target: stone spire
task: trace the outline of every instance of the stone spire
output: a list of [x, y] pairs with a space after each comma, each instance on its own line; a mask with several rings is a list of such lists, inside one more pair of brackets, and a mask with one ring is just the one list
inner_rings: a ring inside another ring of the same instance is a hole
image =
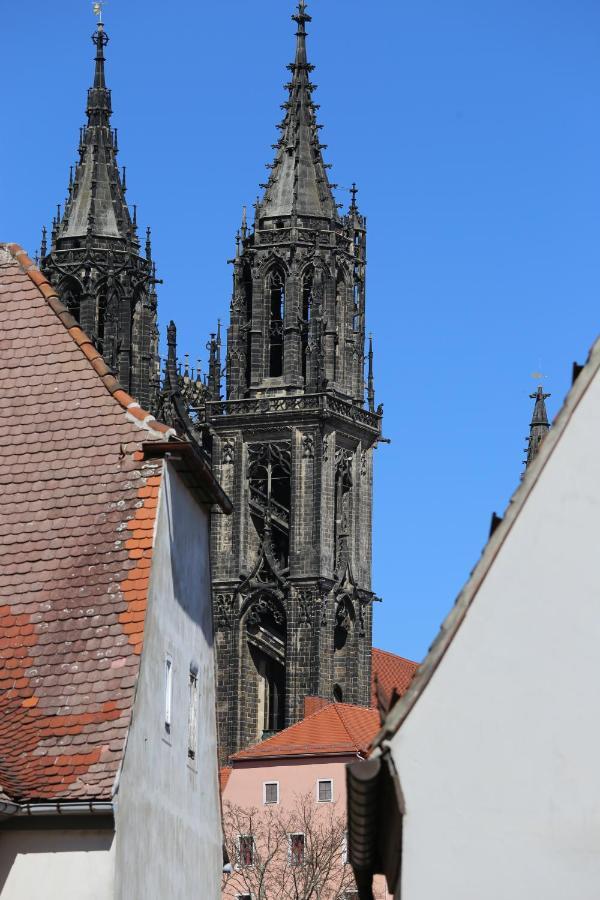
[[111, 127], [111, 91], [106, 87], [105, 50], [109, 39], [100, 20], [92, 39], [96, 49], [93, 83], [87, 94], [87, 124], [80, 129], [79, 160], [70, 174], [67, 199], [62, 214], [60, 205], [53, 221], [49, 251], [43, 238], [41, 267], [65, 304], [94, 342], [125, 388], [147, 409], [156, 402], [159, 378], [158, 357], [156, 278], [149, 240], [146, 246], [146, 255], [141, 257], [135, 215], [131, 216], [126, 200], [125, 168], [121, 173], [117, 163], [117, 131]]
[[87, 107], [87, 124], [81, 131], [79, 151], [79, 161], [76, 167], [74, 180], [69, 186], [69, 191], [62, 218], [58, 223], [55, 247], [60, 250], [71, 239], [86, 237], [124, 240], [139, 252], [139, 244], [125, 198], [126, 189], [124, 179], [118, 168], [116, 156], [118, 148], [116, 131], [111, 128], [110, 122], [112, 111], [110, 90], [106, 87], [104, 50], [109, 40], [102, 22], [98, 22], [97, 30], [92, 37], [96, 50], [93, 86], [88, 90]]
[[538, 454], [542, 442], [550, 428], [545, 401], [551, 395], [543, 392], [543, 387], [540, 385], [535, 393], [531, 393], [530, 397], [535, 400], [534, 410], [530, 426], [530, 433], [528, 438], [527, 457], [525, 461], [526, 467], [530, 465]]
[[312, 100], [312, 93], [317, 87], [311, 83], [309, 76], [314, 67], [307, 61], [306, 38], [306, 23], [311, 21], [304, 0], [300, 0], [296, 14], [291, 17], [297, 24], [295, 61], [288, 66], [292, 74], [292, 80], [286, 86], [289, 92], [288, 101], [282, 105], [286, 115], [279, 127], [282, 136], [275, 146], [276, 152], [274, 163], [269, 166], [271, 174], [258, 210], [260, 218], [289, 216], [294, 215], [337, 218], [337, 208], [326, 173], [328, 166], [323, 162], [322, 151], [325, 147], [319, 141], [319, 126], [316, 120], [316, 106]]

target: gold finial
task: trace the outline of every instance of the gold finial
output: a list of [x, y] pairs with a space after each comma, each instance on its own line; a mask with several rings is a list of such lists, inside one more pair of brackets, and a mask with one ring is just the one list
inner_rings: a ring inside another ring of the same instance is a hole
[[103, 8], [103, 4], [102, 0], [99, 2], [93, 2], [93, 12], [98, 18], [99, 24], [103, 24], [102, 16]]
[[538, 371], [537, 371], [533, 373], [532, 372], [531, 377], [538, 381], [542, 380], [547, 378], [548, 376]]

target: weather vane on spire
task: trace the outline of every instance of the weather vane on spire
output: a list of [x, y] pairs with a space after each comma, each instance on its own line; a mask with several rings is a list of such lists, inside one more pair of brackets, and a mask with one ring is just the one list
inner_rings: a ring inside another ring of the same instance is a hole
[[102, 14], [103, 10], [104, 0], [99, 0], [93, 3], [93, 12], [98, 18], [98, 23], [103, 24]]

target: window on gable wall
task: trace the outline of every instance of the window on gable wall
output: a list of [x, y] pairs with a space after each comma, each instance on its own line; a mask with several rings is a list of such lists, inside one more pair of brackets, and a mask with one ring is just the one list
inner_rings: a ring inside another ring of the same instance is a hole
[[240, 865], [243, 867], [248, 867], [253, 865], [254, 861], [254, 840], [252, 835], [241, 835], [239, 838], [239, 853]]
[[302, 833], [294, 833], [289, 835], [289, 843], [288, 856], [290, 865], [295, 866], [304, 865], [305, 835]]
[[319, 802], [333, 802], [333, 785], [332, 780], [329, 779], [319, 780], [317, 784], [317, 798]]
[[197, 748], [198, 730], [197, 726], [198, 718], [198, 670], [194, 663], [190, 666], [189, 681], [189, 698], [188, 721], [188, 758], [192, 760], [196, 759]]
[[279, 800], [279, 782], [268, 782], [264, 784], [264, 804], [269, 805], [278, 804]]
[[165, 686], [164, 709], [164, 728], [167, 734], [171, 734], [172, 708], [172, 674], [173, 664], [170, 656], [166, 656], [165, 661]]

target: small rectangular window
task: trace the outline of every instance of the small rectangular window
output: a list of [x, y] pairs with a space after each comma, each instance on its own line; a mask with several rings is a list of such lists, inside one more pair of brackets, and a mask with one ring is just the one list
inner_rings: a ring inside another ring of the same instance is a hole
[[268, 782], [263, 784], [264, 794], [263, 802], [267, 805], [278, 804], [279, 800], [279, 782]]
[[295, 866], [299, 866], [304, 864], [305, 836], [303, 833], [295, 833], [289, 835], [289, 849], [288, 853], [290, 865]]
[[358, 891], [354, 890], [349, 890], [344, 892], [344, 900], [359, 900], [359, 896]]
[[319, 780], [317, 784], [317, 796], [318, 802], [333, 802], [333, 784], [332, 780], [328, 779], [326, 780]]
[[240, 865], [243, 867], [248, 867], [253, 865], [254, 859], [254, 838], [250, 835], [242, 835], [239, 839], [239, 851]]
[[171, 729], [172, 697], [172, 660], [170, 656], [165, 657], [165, 695], [164, 718], [164, 727], [167, 734], [171, 734]]
[[236, 896], [236, 900], [254, 900], [254, 898], [252, 894], [237, 894]]
[[189, 698], [188, 721], [188, 758], [193, 760], [196, 758], [197, 746], [197, 718], [198, 714], [197, 710], [198, 702], [198, 675], [196, 667], [191, 667], [189, 675]]

